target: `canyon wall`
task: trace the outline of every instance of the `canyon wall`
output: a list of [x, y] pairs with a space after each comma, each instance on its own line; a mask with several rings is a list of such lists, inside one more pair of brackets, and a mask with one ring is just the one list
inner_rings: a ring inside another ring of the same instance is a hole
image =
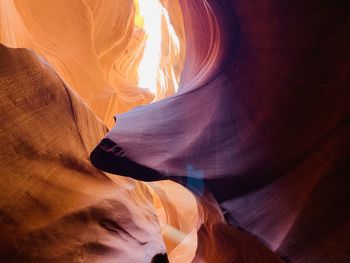
[[[146, 181], [171, 179], [192, 190], [203, 205], [207, 199], [206, 193], [211, 193], [219, 205], [226, 220], [230, 225], [253, 235], [286, 260], [294, 262], [336, 262], [349, 260], [349, 221], [350, 217], [349, 196], [349, 130], [349, 68], [348, 33], [350, 21], [348, 15], [349, 5], [344, 2], [320, 3], [316, 1], [295, 1], [250, 3], [246, 1], [180, 1], [186, 33], [186, 59], [178, 93], [163, 100], [116, 115], [117, 124], [105, 137], [91, 155], [94, 165], [100, 169]], [[209, 253], [215, 231], [209, 232], [205, 222], [199, 233], [199, 251], [206, 251], [203, 257], [213, 263], [215, 257]], [[222, 243], [222, 253], [230, 253]]]
[[[1, 122], [1, 148], [0, 258], [4, 262], [166, 262], [166, 251], [170, 262], [296, 262], [349, 262], [349, 222], [350, 217], [349, 196], [349, 91], [349, 4], [342, 1], [323, 3], [316, 1], [285, 1], [281, 3], [213, 0], [199, 1], [161, 1], [166, 8], [179, 40], [180, 54], [175, 53], [175, 47], [169, 41], [169, 28], [163, 19], [162, 53], [167, 57], [159, 65], [168, 75], [173, 68], [180, 83], [176, 93], [171, 80], [154, 94], [138, 86], [137, 70], [147, 38], [142, 28], [134, 25], [135, 3], [129, 0], [21, 1], [0, 1], [0, 42], [10, 47], [27, 49], [0, 48]], [[105, 173], [93, 167], [88, 159], [92, 149], [91, 162]], [[149, 182], [143, 183], [118, 174]]]
[[90, 151], [107, 130], [75, 92], [68, 88], [49, 64], [33, 52], [26, 49], [11, 49], [0, 45], [0, 81], [1, 93], [0, 98], [1, 124], [0, 137], [1, 141], [0, 154], [1, 173], [0, 206], [0, 262], [117, 262], [151, 262], [153, 257], [165, 254], [166, 250], [161, 236], [157, 213], [153, 205], [153, 197], [144, 184], [125, 178], [111, 178], [92, 166], [88, 158]]

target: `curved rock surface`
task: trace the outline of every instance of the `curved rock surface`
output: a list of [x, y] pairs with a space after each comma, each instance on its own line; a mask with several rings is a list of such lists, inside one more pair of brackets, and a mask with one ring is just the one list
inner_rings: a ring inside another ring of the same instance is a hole
[[125, 178], [110, 178], [90, 164], [88, 157], [93, 147], [106, 132], [106, 128], [87, 107], [85, 103], [70, 89], [66, 86], [49, 64], [31, 51], [24, 49], [9, 49], [0, 44], [0, 120], [2, 124], [0, 131], [0, 163], [1, 167], [0, 186], [0, 262], [151, 262], [154, 256], [166, 253], [160, 231], [157, 214], [154, 208], [152, 195], [144, 184]]
[[[181, 53], [177, 54], [169, 39], [170, 25], [162, 21], [162, 53], [165, 57], [159, 65], [169, 81], [154, 94], [137, 86], [137, 72], [146, 39], [145, 32], [134, 24], [135, 9], [133, 0], [64, 0], [55, 2], [43, 0], [0, 0], [0, 42], [12, 47], [31, 48], [44, 59], [25, 49], [0, 48], [0, 108], [1, 112], [0, 181], [0, 262], [166, 262], [165, 250], [171, 263], [201, 262], [212, 263], [253, 262], [311, 262], [350, 262], [349, 152], [349, 35], [349, 5], [344, 0], [325, 3], [318, 1], [253, 2], [236, 0], [160, 1], [167, 10], [179, 40]], [[163, 180], [159, 182], [142, 183], [128, 178], [111, 175], [95, 169], [88, 160], [91, 151], [114, 124], [112, 115], [116, 115], [116, 125], [93, 152], [91, 158], [95, 166], [103, 170], [145, 181]], [[179, 89], [176, 94], [171, 80], [178, 79], [182, 71]], [[155, 99], [160, 101], [144, 106]]]
[[[126, 113], [116, 115], [116, 125], [94, 151], [91, 156], [93, 163], [100, 169], [146, 181], [172, 179], [191, 189], [200, 197], [207, 191], [211, 193], [219, 204], [227, 222], [256, 236], [271, 249], [290, 262], [336, 262], [349, 260], [350, 191], [349, 166], [350, 146], [349, 135], [349, 88], [350, 84], [349, 71], [350, 58], [348, 49], [350, 20], [348, 14], [349, 4], [344, 2], [320, 3], [316, 1], [286, 1], [282, 3], [238, 1], [179, 1], [182, 9], [186, 34], [186, 60], [178, 93], [161, 101], [137, 108]], [[204, 240], [199, 240], [199, 248], [206, 245]], [[208, 253], [209, 263], [215, 259]], [[210, 233], [207, 240], [216, 235]], [[233, 259], [221, 259], [227, 263]]]
[[109, 126], [113, 125], [113, 113], [125, 111], [137, 105], [148, 103], [153, 99], [153, 95], [146, 90], [137, 87], [137, 83], [128, 78], [130, 74], [137, 72], [137, 63], [130, 63], [129, 53], [140, 53], [143, 49], [139, 47], [142, 42], [142, 37], [137, 41], [141, 43], [132, 50], [129, 44], [130, 40], [136, 37], [133, 33], [134, 29], [134, 0], [110, 0], [104, 1], [92, 0], [88, 1], [78, 0], [72, 1], [68, 0], [52, 2], [42, 0], [16, 1], [0, 1], [0, 21], [1, 27], [0, 42], [11, 47], [21, 47], [30, 48], [43, 57], [52, 65], [66, 83], [94, 110], [95, 114]]

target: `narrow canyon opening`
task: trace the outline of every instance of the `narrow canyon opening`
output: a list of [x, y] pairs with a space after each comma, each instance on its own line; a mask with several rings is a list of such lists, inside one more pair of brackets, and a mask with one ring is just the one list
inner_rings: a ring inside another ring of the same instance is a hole
[[145, 37], [142, 57], [138, 67], [138, 85], [143, 88], [147, 88], [154, 94], [157, 99], [173, 94], [177, 91], [184, 61], [180, 61], [181, 53], [185, 52], [183, 44], [180, 49], [180, 41], [170, 20], [169, 13], [160, 0], [135, 0], [135, 24], [136, 30], [141, 29], [145, 31]]
[[[184, 64], [185, 50], [184, 36], [182, 37], [183, 41], [181, 48], [179, 38], [169, 16], [169, 13], [166, 7], [167, 1], [155, 0], [135, 0], [135, 31], [141, 30], [144, 31], [142, 54], [138, 67], [138, 86], [142, 88], [150, 90], [154, 95], [154, 102], [175, 94], [178, 89], [180, 79]], [[196, 199], [190, 191], [182, 186], [170, 181], [164, 181], [162, 182], [146, 183], [150, 188], [153, 198], [154, 205], [157, 211], [162, 234], [171, 262], [176, 261], [188, 261], [193, 258], [197, 245], [197, 227], [200, 220], [198, 210]], [[183, 25], [181, 9], [173, 9], [173, 15], [179, 19], [177, 25], [180, 29]], [[167, 203], [162, 203], [162, 200], [173, 200]], [[173, 1], [173, 4], [178, 1]]]

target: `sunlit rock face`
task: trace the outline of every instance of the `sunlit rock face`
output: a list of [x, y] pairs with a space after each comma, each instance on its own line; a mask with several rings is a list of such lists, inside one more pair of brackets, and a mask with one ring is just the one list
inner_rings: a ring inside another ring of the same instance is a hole
[[[25, 47], [34, 50], [14, 50], [2, 47], [0, 55], [1, 115], [2, 120], [0, 158], [1, 169], [0, 257], [7, 262], [165, 262], [165, 249], [171, 262], [228, 262], [281, 262], [282, 258], [292, 262], [349, 262], [349, 167], [349, 108], [348, 104], [349, 70], [348, 41], [349, 9], [344, 0], [325, 4], [318, 1], [286, 1], [282, 3], [214, 0], [187, 1], [161, 0], [160, 12], [153, 13], [160, 19], [161, 29], [160, 57], [153, 88], [144, 83], [142, 61], [153, 30], [145, 26], [149, 17], [144, 9], [146, 1], [116, 0], [64, 0], [55, 2], [43, 0], [0, 1], [0, 42], [12, 47]], [[101, 172], [93, 167], [88, 160], [89, 154], [107, 132], [106, 137], [91, 155], [92, 164], [103, 170], [145, 181], [163, 180], [147, 184]], [[116, 126], [108, 133], [107, 127], [114, 126], [113, 114], [128, 112], [116, 116]]]
[[[154, 95], [136, 86], [139, 81], [137, 67], [142, 58], [146, 36], [141, 24], [134, 26], [134, 9], [132, 1], [69, 1], [51, 4], [45, 1], [2, 1], [0, 10], [1, 14], [0, 42], [12, 47], [27, 47], [44, 57], [66, 84], [76, 93], [73, 97], [79, 96], [107, 126], [114, 123], [112, 116], [117, 112], [123, 112], [133, 106], [138, 105], [173, 94], [176, 88], [168, 83], [160, 85]], [[180, 186], [170, 182], [165, 182], [152, 186], [154, 190], [143, 184], [132, 181], [114, 177], [118, 184], [110, 189], [103, 189], [88, 200], [83, 200], [82, 205], [87, 206], [104, 199], [108, 194], [119, 196], [131, 192], [133, 196], [124, 198], [125, 203], [139, 207], [139, 214], [150, 205], [152, 210], [156, 198], [157, 215], [162, 219], [160, 233], [164, 239], [171, 262], [190, 262], [196, 251], [197, 230], [199, 221], [196, 201], [190, 193]], [[160, 62], [159, 72], [165, 73], [170, 70], [175, 78], [179, 78], [184, 58], [184, 33], [181, 14], [177, 1], [170, 3], [163, 3], [162, 32], [162, 56], [167, 59]], [[31, 254], [32, 247], [24, 246], [21, 251], [12, 249], [18, 245], [14, 243], [7, 246], [3, 254], [9, 260], [21, 260], [21, 252], [23, 260], [53, 260], [62, 261], [76, 259], [76, 247], [69, 248], [67, 254], [71, 254], [71, 259], [60, 256], [56, 257], [46, 250], [52, 250], [58, 243], [51, 243], [40, 251], [37, 256]], [[140, 262], [140, 255], [144, 255], [145, 262], [150, 259], [146, 251], [125, 243], [120, 250], [129, 253], [137, 250], [138, 254], [127, 259], [123, 253], [110, 253], [108, 249], [98, 251], [99, 256], [88, 252], [79, 259], [89, 262], [97, 259], [103, 262], [109, 260], [104, 254], [110, 254], [113, 260], [129, 262]], [[79, 114], [87, 110], [84, 106], [75, 108], [76, 121], [83, 125], [79, 130], [80, 134], [87, 134], [84, 143], [88, 145], [86, 151], [88, 154], [107, 130], [101, 123], [103, 129], [94, 135], [96, 118], [89, 124], [86, 114]], [[22, 126], [27, 128], [23, 133], [23, 138], [27, 132], [29, 138], [40, 138], [42, 133], [53, 131], [43, 124], [37, 129], [33, 129], [35, 120], [34, 116]], [[126, 212], [121, 215], [102, 202], [95, 207], [104, 210], [109, 217], [119, 220], [133, 220], [133, 211]], [[58, 178], [45, 170], [46, 163], [42, 163], [42, 167], [34, 176], [45, 177], [49, 185]], [[77, 186], [73, 184], [66, 189], [58, 190], [69, 207], [76, 197], [67, 195], [66, 190], [70, 192]], [[36, 185], [37, 199], [46, 206], [53, 206], [41, 197], [41, 192], [46, 191], [45, 187], [34, 180], [32, 184]], [[75, 239], [76, 232], [61, 228], [60, 239], [64, 240]], [[52, 149], [53, 153], [58, 154], [64, 159], [70, 159], [69, 149], [74, 149], [76, 145], [70, 145], [64, 153], [57, 149]], [[26, 211], [38, 209], [20, 199], [24, 209], [17, 213], [22, 217], [26, 216]], [[174, 53], [174, 46], [169, 31], [176, 29], [180, 43]], [[1, 161], [1, 167], [14, 170], [8, 176], [14, 176], [17, 170], [5, 159]], [[36, 100], [48, 105], [50, 100], [40, 95], [41, 90], [31, 96]], [[69, 130], [65, 133], [60, 131], [65, 129], [65, 123], [57, 122], [55, 127], [61, 135], [70, 136]], [[101, 234], [95, 238], [96, 247], [103, 247], [105, 236]], [[16, 155], [15, 151], [2, 146], [2, 155]], [[46, 108], [37, 109], [27, 104], [29, 116]], [[32, 186], [14, 180], [12, 188], [16, 191], [16, 184], [23, 184], [25, 189]], [[86, 163], [86, 155], [75, 157], [77, 162]], [[30, 91], [33, 87], [18, 84], [18, 89]], [[3, 201], [4, 207], [10, 202], [11, 196], [5, 195]], [[174, 201], [171, 198], [172, 194], [181, 194], [182, 199]], [[167, 5], [172, 7], [173, 12], [165, 17]], [[14, 66], [23, 62], [21, 58], [13, 58]], [[64, 144], [66, 136], [57, 138], [57, 143]], [[69, 185], [70, 170], [63, 179]], [[83, 220], [80, 227], [75, 222], [76, 231], [85, 227]], [[86, 182], [88, 191], [97, 187]], [[24, 118], [20, 110], [16, 116], [16, 120]], [[164, 248], [163, 240], [158, 240], [157, 246]], [[10, 131], [4, 127], [2, 132], [6, 137]], [[4, 68], [12, 66], [11, 62], [0, 65]], [[136, 200], [140, 198], [146, 203], [144, 207]], [[88, 240], [84, 240], [80, 243], [85, 246], [90, 244]], [[45, 152], [42, 157], [51, 159], [50, 154]], [[176, 25], [170, 27], [169, 20], [175, 21]], [[16, 100], [17, 93], [7, 96]], [[45, 238], [56, 234], [48, 231]], [[65, 216], [66, 210], [59, 212], [61, 217]], [[42, 160], [32, 157], [36, 164]], [[19, 257], [6, 256], [12, 252]], [[32, 73], [33, 75], [42, 74], [39, 70]], [[156, 260], [166, 259], [160, 254]], [[17, 165], [27, 169], [20, 161]], [[65, 106], [54, 104], [52, 108]], [[118, 246], [115, 240], [112, 240], [113, 246]], [[44, 242], [39, 236], [37, 243]], [[52, 111], [47, 111], [47, 116], [52, 115]], [[77, 208], [73, 207], [71, 213], [76, 212]], [[87, 168], [82, 173], [90, 173]], [[3, 85], [7, 87], [8, 83], [4, 81]], [[3, 111], [12, 111], [5, 107]], [[72, 107], [67, 104], [67, 111]], [[9, 78], [17, 79], [9, 74]], [[123, 232], [115, 235], [123, 236]], [[53, 165], [61, 166], [59, 162]], [[149, 217], [145, 211], [145, 218]], [[83, 169], [80, 165], [77, 170]], [[159, 253], [164, 253], [160, 248]]]
[[[43, 57], [53, 66], [60, 76], [93, 110], [95, 114], [109, 126], [113, 125], [113, 115], [118, 112], [124, 112], [136, 106], [149, 103], [156, 98], [162, 98], [175, 92], [172, 77], [178, 81], [183, 65], [184, 56], [179, 53], [180, 45], [184, 52], [183, 42], [176, 44], [169, 36], [170, 22], [163, 21], [165, 17], [159, 17], [163, 42], [160, 54], [164, 60], [160, 61], [162, 66], [158, 72], [158, 90], [151, 94], [150, 87], [138, 87], [138, 67], [142, 57], [147, 37], [142, 27], [134, 25], [135, 15], [134, 0], [128, 0], [89, 0], [85, 1], [79, 0], [73, 1], [69, 0], [50, 2], [44, 0], [6, 1], [0, 2], [0, 21], [1, 25], [0, 42], [11, 47], [23, 47], [30, 48]], [[177, 16], [177, 28], [183, 28], [182, 17]], [[169, 79], [163, 75], [170, 75]]]

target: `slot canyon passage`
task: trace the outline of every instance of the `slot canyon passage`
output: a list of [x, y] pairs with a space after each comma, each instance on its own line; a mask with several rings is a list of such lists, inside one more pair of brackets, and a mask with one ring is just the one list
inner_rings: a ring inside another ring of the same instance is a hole
[[350, 52], [350, 4], [345, 1], [287, 0], [283, 1], [199, 0], [0, 0], [0, 183], [0, 262], [46, 262], [197, 263], [350, 262]]

